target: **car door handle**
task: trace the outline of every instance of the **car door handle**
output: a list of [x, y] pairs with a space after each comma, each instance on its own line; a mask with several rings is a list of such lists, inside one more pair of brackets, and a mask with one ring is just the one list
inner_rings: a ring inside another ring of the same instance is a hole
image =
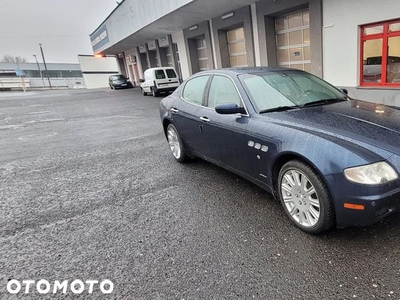
[[171, 112], [178, 113], [179, 111], [179, 110], [175, 108], [171, 108], [171, 110], [170, 108]]
[[204, 117], [200, 117], [200, 120], [204, 122], [210, 122], [210, 121], [207, 117], [203, 116]]

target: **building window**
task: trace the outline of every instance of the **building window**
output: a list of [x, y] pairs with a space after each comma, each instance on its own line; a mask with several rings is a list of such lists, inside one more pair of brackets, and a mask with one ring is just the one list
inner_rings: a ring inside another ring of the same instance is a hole
[[307, 71], [311, 72], [310, 41], [310, 21], [308, 9], [303, 11], [297, 12], [286, 15], [280, 16], [275, 19], [276, 46], [277, 52], [277, 60], [278, 66], [288, 67]]
[[400, 20], [386, 22], [373, 24], [369, 25], [361, 26], [361, 38], [360, 85], [365, 86], [400, 86]]

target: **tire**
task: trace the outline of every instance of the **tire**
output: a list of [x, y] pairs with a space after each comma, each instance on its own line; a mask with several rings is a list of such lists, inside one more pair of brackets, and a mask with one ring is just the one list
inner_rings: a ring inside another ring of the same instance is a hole
[[176, 128], [173, 124], [169, 124], [167, 128], [167, 139], [170, 146], [171, 151], [174, 157], [178, 162], [182, 163], [188, 160], [188, 158], [183, 148], [183, 144], [178, 132]]
[[325, 184], [316, 172], [310, 166], [300, 161], [294, 160], [286, 163], [280, 170], [278, 180], [278, 194], [281, 202], [286, 213], [294, 224], [302, 230], [308, 233], [317, 234], [329, 229], [334, 225], [335, 221], [334, 207], [332, 201], [329, 191]]
[[141, 89], [141, 94], [142, 92], [143, 96], [147, 96], [147, 91], [146, 93], [142, 87]]
[[159, 92], [157, 92], [155, 88], [151, 88], [151, 90], [153, 97], [158, 97], [159, 96]]

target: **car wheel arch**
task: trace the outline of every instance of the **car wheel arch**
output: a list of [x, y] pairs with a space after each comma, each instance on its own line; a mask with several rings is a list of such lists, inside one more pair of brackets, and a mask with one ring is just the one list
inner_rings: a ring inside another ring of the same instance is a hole
[[281, 153], [274, 161], [272, 165], [271, 174], [272, 183], [273, 195], [276, 199], [279, 199], [278, 194], [278, 179], [279, 173], [282, 167], [288, 162], [292, 160], [295, 160], [300, 161], [307, 165], [315, 171], [324, 183], [328, 188], [329, 191], [329, 186], [326, 181], [324, 176], [313, 162], [298, 153], [290, 152], [284, 152], [286, 153]]
[[169, 124], [173, 124], [172, 121], [166, 118], [163, 120], [163, 124], [164, 134], [167, 139], [167, 129]]

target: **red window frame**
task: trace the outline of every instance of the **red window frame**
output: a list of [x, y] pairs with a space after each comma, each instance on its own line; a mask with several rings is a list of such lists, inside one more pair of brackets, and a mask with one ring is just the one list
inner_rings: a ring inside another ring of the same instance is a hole
[[[389, 32], [389, 26], [394, 23], [399, 23], [400, 19], [391, 20], [383, 22], [368, 24], [360, 26], [360, 67], [359, 71], [360, 77], [360, 86], [373, 86], [380, 87], [384, 86], [391, 87], [400, 87], [400, 83], [387, 82], [387, 70], [388, 48], [388, 39], [392, 37], [400, 37], [400, 30], [391, 32]], [[381, 71], [381, 82], [363, 82], [364, 76], [363, 72], [364, 68], [363, 60], [364, 48], [364, 42], [368, 40], [374, 40], [377, 39], [382, 39], [382, 48]], [[364, 34], [364, 29], [374, 27], [376, 26], [383, 26], [383, 32], [376, 34], [370, 34], [368, 35]]]

